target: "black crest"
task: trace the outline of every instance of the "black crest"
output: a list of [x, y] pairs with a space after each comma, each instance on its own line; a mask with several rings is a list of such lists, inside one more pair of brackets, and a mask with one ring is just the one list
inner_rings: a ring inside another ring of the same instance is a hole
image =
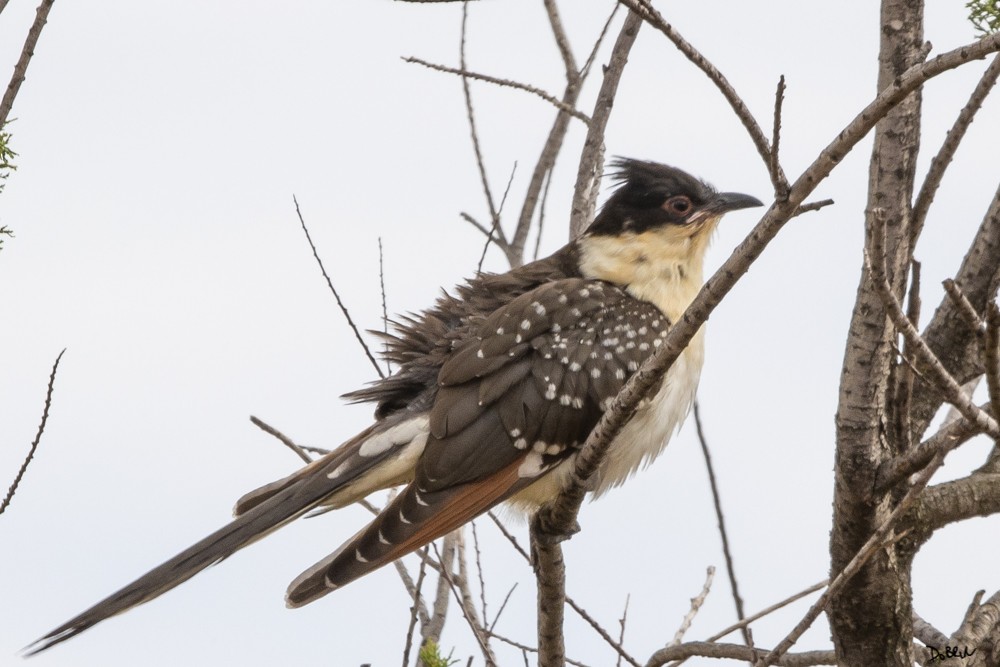
[[677, 168], [659, 163], [625, 158], [615, 158], [611, 163], [610, 177], [616, 189], [604, 205], [587, 232], [599, 235], [613, 235], [625, 232], [640, 232], [666, 224], [685, 224], [692, 214], [699, 210], [712, 200], [716, 193], [710, 185]]

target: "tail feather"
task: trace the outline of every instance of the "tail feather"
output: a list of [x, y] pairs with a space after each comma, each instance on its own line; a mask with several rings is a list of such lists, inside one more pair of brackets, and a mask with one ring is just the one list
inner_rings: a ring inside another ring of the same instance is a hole
[[426, 416], [412, 415], [378, 422], [327, 455], [287, 477], [248, 494], [238, 501], [235, 520], [140, 577], [25, 648], [25, 655], [36, 654], [81, 633], [102, 621], [162, 595], [208, 567], [222, 560], [310, 510], [332, 501], [335, 506], [341, 506], [394, 483], [411, 468], [426, 442]]
[[295, 608], [307, 604], [407, 554], [456, 529], [535, 480], [521, 478], [518, 474], [519, 460], [483, 480], [435, 491], [421, 491], [415, 482], [408, 485], [376, 519], [332, 554], [304, 572], [292, 582], [286, 594], [286, 605]]
[[158, 566], [136, 580], [55, 629], [27, 647], [23, 653], [28, 656], [38, 653], [81, 633], [100, 622], [153, 599], [172, 589], [206, 568], [222, 560], [305, 512], [324, 497], [319, 490], [312, 494], [303, 494], [301, 489], [292, 488], [286, 490], [270, 502], [259, 505], [212, 534]]

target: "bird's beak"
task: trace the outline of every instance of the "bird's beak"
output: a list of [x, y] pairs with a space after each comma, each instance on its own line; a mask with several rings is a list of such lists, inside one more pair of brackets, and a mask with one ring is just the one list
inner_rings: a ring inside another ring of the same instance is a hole
[[753, 207], [759, 207], [765, 205], [758, 199], [750, 195], [732, 192], [717, 193], [714, 198], [709, 202], [708, 207], [713, 213], [722, 214], [730, 211]]

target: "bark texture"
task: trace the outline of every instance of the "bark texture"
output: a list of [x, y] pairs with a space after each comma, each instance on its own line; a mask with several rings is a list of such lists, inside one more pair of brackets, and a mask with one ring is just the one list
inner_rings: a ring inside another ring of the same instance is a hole
[[[863, 270], [848, 335], [836, 419], [837, 441], [834, 521], [831, 537], [831, 576], [838, 574], [890, 513], [899, 498], [898, 491], [871, 497], [877, 465], [901, 452], [893, 411], [895, 364], [895, 333], [867, 270]], [[910, 570], [912, 550], [899, 543], [881, 549], [831, 603], [829, 617], [839, 664], [907, 667], [913, 664], [912, 646]], [[909, 226], [920, 129], [920, 93], [916, 90], [876, 125], [874, 146], [870, 165], [866, 228], [871, 229], [883, 216], [887, 230], [886, 263], [894, 291], [901, 298], [911, 255]], [[879, 91], [891, 85], [905, 70], [923, 59], [922, 2], [910, 0], [883, 0], [880, 20]]]

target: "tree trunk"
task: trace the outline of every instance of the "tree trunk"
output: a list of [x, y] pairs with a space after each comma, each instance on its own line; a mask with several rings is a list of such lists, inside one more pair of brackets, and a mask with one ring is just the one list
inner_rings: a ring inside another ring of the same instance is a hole
[[[899, 490], [871, 498], [874, 472], [879, 464], [906, 448], [906, 439], [895, 426], [895, 333], [867, 272], [863, 270], [848, 336], [836, 418], [837, 440], [834, 519], [831, 537], [831, 575], [837, 575], [893, 509], [900, 496]], [[910, 573], [913, 551], [902, 541], [879, 550], [833, 602], [828, 613], [839, 664], [909, 667], [913, 664]], [[870, 165], [868, 206], [865, 215], [868, 230], [884, 215], [886, 230], [886, 263], [895, 293], [901, 298], [911, 254], [909, 230], [916, 160], [920, 134], [920, 91], [910, 95], [876, 126], [874, 147]], [[923, 4], [921, 0], [882, 0], [878, 89], [886, 88], [900, 74], [923, 58]]]

